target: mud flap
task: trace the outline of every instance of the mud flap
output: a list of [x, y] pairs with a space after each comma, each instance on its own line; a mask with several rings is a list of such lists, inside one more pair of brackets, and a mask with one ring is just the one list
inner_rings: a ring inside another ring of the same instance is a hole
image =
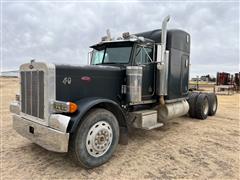
[[120, 127], [120, 131], [119, 144], [123, 145], [127, 145], [128, 143], [128, 131], [127, 127]]

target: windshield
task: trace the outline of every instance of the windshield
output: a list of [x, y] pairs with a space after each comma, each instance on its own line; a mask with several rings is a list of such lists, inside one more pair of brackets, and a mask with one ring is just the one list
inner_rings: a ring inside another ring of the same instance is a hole
[[91, 64], [95, 65], [98, 64], [125, 64], [129, 63], [129, 61], [131, 53], [132, 47], [106, 47], [105, 49], [99, 50], [94, 49], [92, 56], [92, 59]]

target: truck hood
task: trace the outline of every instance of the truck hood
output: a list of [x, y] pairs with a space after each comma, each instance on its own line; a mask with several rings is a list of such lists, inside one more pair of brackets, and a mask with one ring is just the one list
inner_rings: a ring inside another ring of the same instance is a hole
[[83, 98], [92, 97], [98, 97], [107, 98], [116, 101], [120, 101], [121, 93], [121, 87], [124, 83], [125, 71], [125, 67], [94, 65], [80, 66], [60, 65], [56, 65], [56, 100], [65, 101], [70, 101], [75, 102]]

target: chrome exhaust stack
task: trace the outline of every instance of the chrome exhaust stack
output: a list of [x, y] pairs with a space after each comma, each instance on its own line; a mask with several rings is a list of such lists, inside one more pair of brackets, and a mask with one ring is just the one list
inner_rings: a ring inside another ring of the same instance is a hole
[[169, 14], [168, 16], [165, 17], [162, 23], [161, 39], [161, 47], [162, 45], [161, 52], [161, 62], [164, 62], [166, 47], [167, 31], [167, 23], [169, 22], [170, 18]]
[[168, 95], [167, 94], [168, 77], [168, 73], [169, 55], [169, 51], [166, 51], [166, 47], [167, 31], [167, 23], [169, 22], [170, 18], [170, 16], [166, 16], [163, 21], [162, 23], [161, 38], [161, 43], [158, 45], [157, 46], [157, 84], [157, 93], [160, 97], [160, 99], [159, 100], [161, 105], [163, 105], [165, 104], [164, 100], [164, 96]]

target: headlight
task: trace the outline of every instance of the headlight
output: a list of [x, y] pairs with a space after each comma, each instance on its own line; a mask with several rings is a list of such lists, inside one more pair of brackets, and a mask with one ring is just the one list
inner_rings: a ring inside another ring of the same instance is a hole
[[58, 113], [66, 112], [67, 113], [72, 113], [76, 112], [78, 108], [77, 104], [76, 104], [72, 102], [56, 101], [55, 100], [52, 104], [53, 112]]

